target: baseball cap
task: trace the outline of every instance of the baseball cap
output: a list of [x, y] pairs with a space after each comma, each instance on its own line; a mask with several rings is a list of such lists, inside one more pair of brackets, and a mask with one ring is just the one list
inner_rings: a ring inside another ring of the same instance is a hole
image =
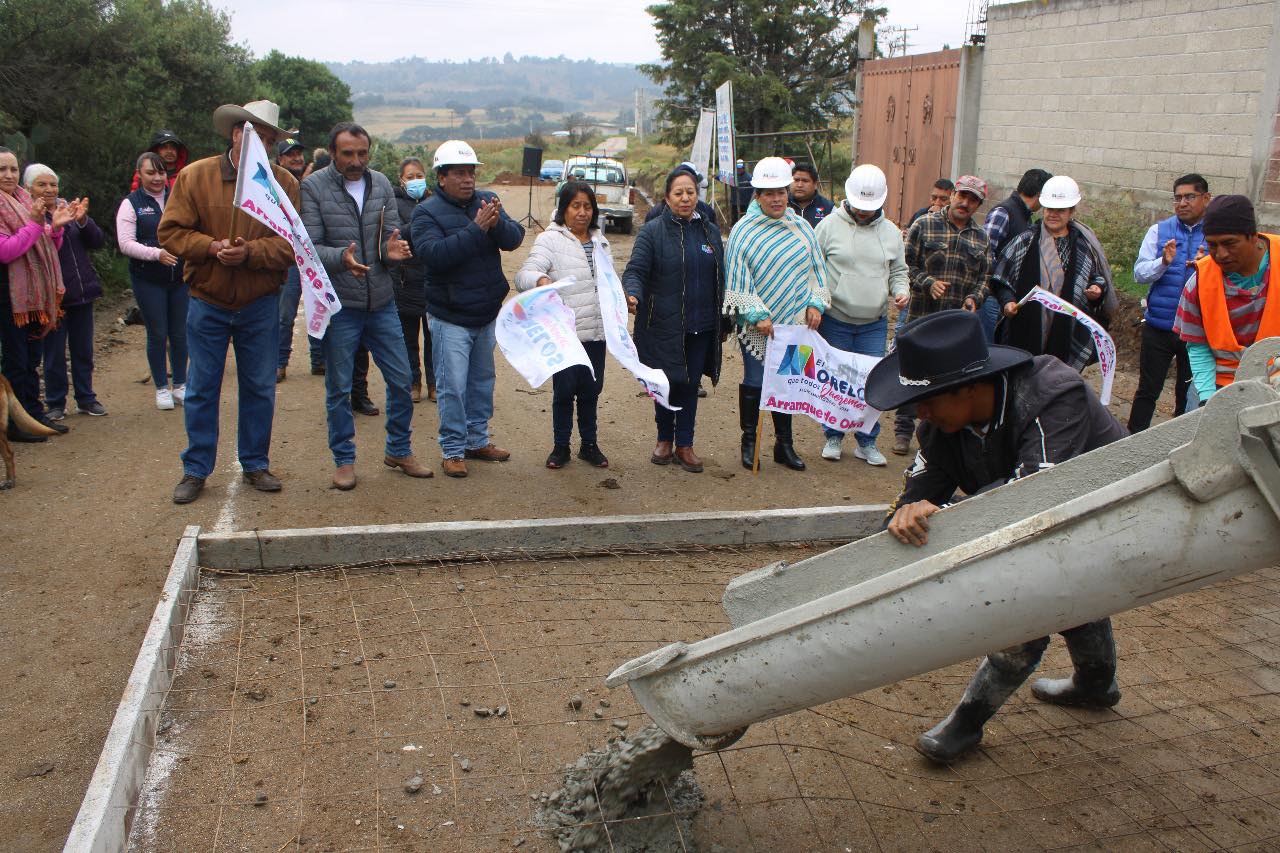
[[954, 191], [959, 192], [963, 191], [968, 192], [974, 195], [981, 201], [985, 201], [987, 194], [987, 185], [985, 181], [979, 177], [971, 175], [966, 175], [959, 178], [955, 183]]
[[300, 141], [293, 137], [290, 137], [277, 142], [277, 156], [281, 156], [294, 150], [306, 148]]

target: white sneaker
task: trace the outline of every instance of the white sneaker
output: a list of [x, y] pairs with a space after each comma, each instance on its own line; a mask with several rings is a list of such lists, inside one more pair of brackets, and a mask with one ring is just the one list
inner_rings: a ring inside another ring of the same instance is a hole
[[164, 410], [173, 410], [175, 406], [174, 400], [174, 396], [168, 388], [157, 389], [155, 396], [157, 409]]
[[860, 445], [855, 448], [854, 453], [856, 457], [864, 460], [870, 465], [879, 467], [887, 465], [887, 459], [878, 449], [875, 445], [864, 447]]
[[837, 461], [841, 459], [841, 438], [837, 437], [831, 437], [826, 439], [825, 444], [821, 453], [822, 458], [831, 461]]
[[179, 405], [184, 405], [185, 401], [186, 389], [185, 384], [176, 386], [172, 390], [172, 397], [175, 403]]

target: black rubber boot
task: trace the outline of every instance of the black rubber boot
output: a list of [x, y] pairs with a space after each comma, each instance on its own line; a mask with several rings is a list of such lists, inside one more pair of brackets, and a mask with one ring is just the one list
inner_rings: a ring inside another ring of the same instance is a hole
[[759, 407], [761, 395], [761, 388], [739, 384], [739, 401], [741, 436], [741, 462], [744, 468], [751, 470], [753, 466], [756, 449], [756, 437], [760, 412]]
[[1121, 695], [1115, 678], [1116, 660], [1113, 630], [1109, 619], [1104, 619], [1062, 632], [1075, 669], [1072, 677], [1059, 679], [1037, 679], [1031, 686], [1032, 694], [1042, 701], [1056, 704], [1101, 707], [1112, 707], [1120, 701]]
[[987, 657], [975, 673], [960, 702], [947, 717], [936, 726], [919, 736], [915, 749], [932, 761], [943, 764], [952, 762], [980, 743], [983, 735], [983, 726], [1025, 679], [1021, 672], [1013, 674], [1000, 671]]
[[792, 436], [792, 415], [775, 412], [771, 412], [775, 435], [774, 458], [775, 462], [793, 470], [802, 471], [806, 469], [806, 465], [794, 450]]

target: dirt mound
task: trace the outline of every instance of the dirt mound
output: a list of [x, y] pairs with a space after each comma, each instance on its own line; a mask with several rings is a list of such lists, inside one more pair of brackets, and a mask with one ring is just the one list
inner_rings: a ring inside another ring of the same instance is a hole
[[[508, 170], [504, 170], [496, 175], [491, 182], [492, 184], [513, 185], [527, 185], [529, 182], [529, 178], [519, 173]], [[535, 185], [542, 182], [540, 179], [535, 179]]]

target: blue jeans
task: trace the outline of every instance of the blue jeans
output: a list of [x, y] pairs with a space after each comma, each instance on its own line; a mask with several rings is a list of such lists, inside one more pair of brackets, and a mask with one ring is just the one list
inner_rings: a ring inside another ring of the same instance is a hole
[[590, 371], [583, 365], [573, 365], [552, 375], [553, 393], [552, 409], [553, 445], [568, 445], [571, 439], [576, 401], [578, 423], [580, 439], [583, 444], [596, 444], [598, 435], [597, 405], [604, 383], [606, 343], [602, 340], [582, 342], [583, 347], [587, 354], [595, 374], [593, 379]]
[[997, 299], [993, 296], [988, 296], [980, 307], [978, 312], [988, 344], [994, 343], [996, 327], [1002, 312], [1002, 307]]
[[697, 392], [701, 379], [714, 352], [716, 331], [685, 334], [685, 360], [689, 383], [672, 383], [669, 394], [669, 401], [681, 410], [674, 412], [654, 403], [658, 441], [673, 441], [677, 447], [693, 447], [698, 401]]
[[355, 427], [351, 404], [352, 382], [356, 350], [363, 343], [383, 374], [387, 386], [386, 411], [386, 456], [403, 457], [411, 455], [411, 434], [412, 402], [410, 392], [410, 371], [401, 326], [394, 302], [390, 302], [381, 309], [370, 312], [347, 307], [332, 316], [326, 333], [321, 342], [326, 369], [325, 378], [329, 445], [337, 467], [354, 463], [356, 452], [354, 441]]
[[493, 414], [493, 397], [496, 375], [494, 364], [495, 321], [478, 328], [463, 327], [432, 317], [429, 321], [434, 370], [436, 378], [439, 425], [439, 441], [444, 459], [461, 459], [466, 449], [481, 449], [489, 444], [488, 423]]
[[763, 362], [759, 359], [739, 340], [739, 346], [743, 361], [744, 374], [742, 384], [746, 386], [758, 389], [762, 387], [763, 379]]
[[131, 286], [144, 321], [147, 336], [146, 351], [153, 382], [158, 390], [169, 387], [170, 373], [166, 371], [166, 349], [171, 367], [171, 378], [176, 387], [187, 382], [189, 291], [184, 283], [166, 284], [153, 283], [137, 276], [131, 276]]
[[220, 398], [228, 344], [234, 348], [238, 383], [238, 460], [245, 473], [267, 469], [275, 399], [275, 359], [278, 329], [278, 295], [270, 292], [236, 311], [217, 307], [197, 297], [190, 299], [186, 324], [190, 356], [184, 412], [189, 447], [181, 455], [184, 473], [205, 479], [214, 471], [218, 443]]
[[82, 409], [97, 401], [92, 385], [94, 338], [93, 314], [94, 306], [91, 302], [64, 308], [65, 314], [59, 326], [45, 337], [43, 354], [46, 404], [49, 408], [65, 408], [68, 391], [67, 350], [70, 346], [71, 371], [77, 405]]
[[[888, 325], [887, 317], [865, 324], [848, 323], [834, 318], [829, 313], [824, 315], [818, 331], [822, 338], [834, 347], [845, 351], [868, 356], [881, 357], [885, 356]], [[881, 427], [877, 420], [870, 433], [855, 432], [855, 437], [859, 445], [864, 448], [874, 446]], [[845, 433], [824, 426], [824, 434], [826, 438], [842, 438]]]
[[[289, 270], [279, 298], [280, 316], [279, 345], [279, 355], [277, 367], [287, 367], [292, 351], [293, 331], [301, 298], [300, 274], [296, 265]], [[308, 334], [307, 338], [309, 346], [311, 367], [316, 367], [323, 363], [323, 358], [320, 342]]]

